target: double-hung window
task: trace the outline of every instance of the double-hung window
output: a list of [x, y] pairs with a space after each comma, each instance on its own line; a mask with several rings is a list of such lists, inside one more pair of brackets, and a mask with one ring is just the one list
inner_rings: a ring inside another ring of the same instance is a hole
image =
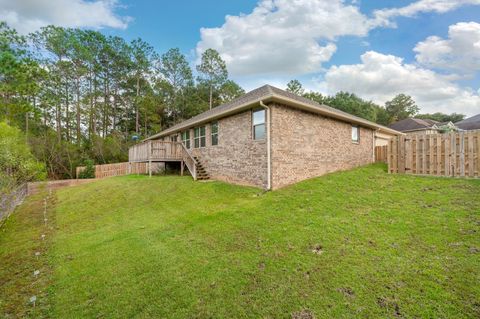
[[254, 110], [252, 114], [253, 135], [253, 139], [256, 140], [264, 139], [265, 138], [266, 130], [265, 122], [266, 112], [263, 108], [258, 110]]
[[359, 143], [360, 137], [360, 130], [358, 126], [352, 126], [352, 142], [357, 143]]
[[182, 141], [183, 143], [187, 149], [190, 149], [190, 132], [189, 130], [185, 130], [187, 131], [182, 132]]
[[218, 145], [218, 122], [214, 122], [212, 123], [211, 124], [211, 146]]
[[195, 148], [204, 147], [206, 146], [205, 125], [201, 127], [196, 127], [194, 130], [194, 146]]

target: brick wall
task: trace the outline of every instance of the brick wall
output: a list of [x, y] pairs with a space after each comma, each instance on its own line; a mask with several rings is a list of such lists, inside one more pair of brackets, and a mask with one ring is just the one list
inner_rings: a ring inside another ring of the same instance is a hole
[[351, 124], [331, 119], [318, 115], [279, 105], [275, 105], [272, 109], [271, 141], [272, 157], [272, 188], [276, 189], [302, 180], [339, 170], [344, 170], [373, 162], [373, 130], [360, 127], [360, 140], [358, 144], [352, 142], [351, 135]]
[[[351, 139], [351, 124], [339, 121], [315, 114], [280, 105], [272, 105], [271, 141], [272, 171], [272, 188], [276, 189], [306, 179], [339, 170], [344, 170], [373, 162], [373, 131], [360, 126], [360, 143], [353, 143]], [[218, 120], [219, 125], [218, 134], [219, 143], [215, 146], [211, 146], [211, 137], [210, 124], [206, 124], [206, 147], [200, 148], [194, 148], [194, 130], [190, 128], [191, 150], [192, 156], [198, 156], [211, 178], [228, 182], [267, 188], [267, 159], [266, 140], [255, 141], [252, 137], [252, 111], [247, 111]], [[181, 140], [180, 133], [177, 140]]]
[[194, 132], [192, 128], [190, 132], [192, 155], [198, 157], [211, 178], [228, 182], [245, 185], [249, 185], [266, 188], [267, 184], [267, 165], [266, 140], [253, 140], [252, 135], [252, 115], [251, 111], [246, 111], [241, 113], [218, 120], [218, 145], [214, 146], [211, 145], [211, 135], [210, 124], [206, 124], [206, 147], [202, 148], [193, 148], [194, 144]]

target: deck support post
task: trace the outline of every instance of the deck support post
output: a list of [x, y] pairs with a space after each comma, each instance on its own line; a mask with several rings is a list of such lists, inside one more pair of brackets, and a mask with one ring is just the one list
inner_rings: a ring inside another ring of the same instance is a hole
[[185, 175], [184, 174], [184, 163], [182, 159], [181, 164], [181, 176]]

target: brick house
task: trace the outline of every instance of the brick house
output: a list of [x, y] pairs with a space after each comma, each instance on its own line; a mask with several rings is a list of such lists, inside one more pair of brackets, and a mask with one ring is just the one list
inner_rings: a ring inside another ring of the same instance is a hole
[[266, 189], [276, 189], [306, 179], [339, 170], [344, 170], [374, 162], [374, 150], [377, 140], [400, 134], [399, 132], [366, 120], [271, 86], [265, 85], [246, 94], [230, 102], [207, 111], [158, 133], [131, 148], [129, 152], [129, 162], [147, 161], [150, 163], [176, 161], [181, 163], [182, 171], [185, 165], [196, 179], [205, 179], [210, 178], [238, 184], [257, 186]]

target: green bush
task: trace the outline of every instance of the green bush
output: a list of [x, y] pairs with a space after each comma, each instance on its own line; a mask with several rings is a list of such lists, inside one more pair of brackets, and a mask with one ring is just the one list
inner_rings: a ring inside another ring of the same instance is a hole
[[84, 162], [85, 168], [85, 169], [79, 173], [79, 176], [78, 176], [80, 179], [95, 178], [95, 169], [94, 162], [91, 160], [87, 160]]
[[18, 128], [10, 126], [4, 122], [0, 122], [0, 188], [8, 187], [13, 184], [18, 184], [38, 180], [42, 180], [46, 179], [46, 172], [45, 165], [42, 163], [37, 161], [33, 155], [30, 148], [26, 142], [25, 137]]

